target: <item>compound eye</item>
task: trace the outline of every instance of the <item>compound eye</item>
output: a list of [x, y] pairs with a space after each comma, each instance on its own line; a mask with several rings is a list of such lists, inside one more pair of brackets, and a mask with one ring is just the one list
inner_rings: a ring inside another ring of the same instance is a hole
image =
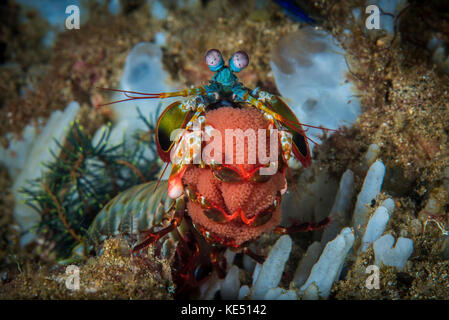
[[249, 57], [246, 52], [242, 51], [237, 51], [239, 52], [234, 53], [231, 58], [229, 62], [231, 69], [235, 72], [239, 72], [245, 68], [249, 65]]
[[223, 58], [221, 53], [219, 50], [215, 49], [212, 49], [208, 50], [205, 56], [205, 61], [211, 71], [216, 71], [220, 69], [224, 64]]

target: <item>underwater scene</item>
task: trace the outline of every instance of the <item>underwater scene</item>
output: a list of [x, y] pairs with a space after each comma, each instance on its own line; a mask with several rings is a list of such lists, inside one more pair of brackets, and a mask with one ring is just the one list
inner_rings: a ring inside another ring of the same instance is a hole
[[5, 0], [0, 6], [0, 300], [13, 300], [265, 300], [448, 300], [449, 292], [449, 1], [389, 0], [227, 0]]

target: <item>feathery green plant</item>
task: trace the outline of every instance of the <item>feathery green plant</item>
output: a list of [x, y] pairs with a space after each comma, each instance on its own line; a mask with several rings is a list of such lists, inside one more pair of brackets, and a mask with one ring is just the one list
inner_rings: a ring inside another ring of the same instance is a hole
[[129, 142], [125, 140], [120, 144], [113, 146], [108, 145], [111, 131], [109, 123], [99, 141], [93, 145], [92, 137], [88, 137], [78, 122], [73, 123], [68, 132], [64, 145], [58, 144], [60, 148], [60, 154], [53, 154], [54, 161], [45, 165], [49, 171], [41, 178], [31, 181], [29, 187], [22, 190], [27, 196], [27, 204], [39, 212], [41, 219], [35, 231], [54, 246], [53, 250], [58, 258], [66, 258], [74, 247], [84, 238], [91, 223], [102, 207], [108, 203], [118, 193], [134, 185], [155, 179], [160, 167], [154, 141], [155, 124], [158, 119], [146, 120], [138, 108], [139, 118], [148, 126], [148, 131], [135, 133]]

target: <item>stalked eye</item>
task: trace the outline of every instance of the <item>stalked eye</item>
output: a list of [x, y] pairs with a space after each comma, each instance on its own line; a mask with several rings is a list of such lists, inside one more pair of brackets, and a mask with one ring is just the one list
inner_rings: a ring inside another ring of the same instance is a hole
[[229, 61], [229, 64], [233, 72], [239, 72], [245, 68], [249, 65], [249, 57], [246, 52], [242, 51], [237, 51], [239, 52], [234, 53]]
[[224, 64], [223, 58], [221, 53], [219, 50], [215, 49], [212, 49], [208, 50], [205, 56], [205, 61], [211, 71], [216, 71], [220, 69]]

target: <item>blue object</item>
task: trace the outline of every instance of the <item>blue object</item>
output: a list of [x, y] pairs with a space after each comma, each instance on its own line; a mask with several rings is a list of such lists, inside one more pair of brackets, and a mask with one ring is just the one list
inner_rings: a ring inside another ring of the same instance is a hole
[[220, 70], [224, 65], [224, 62], [222, 57], [220, 61], [216, 66], [212, 67], [214, 66], [209, 66], [209, 69], [214, 72], [216, 72]]
[[312, 25], [317, 23], [316, 22], [316, 21], [311, 18], [300, 8], [292, 1], [290, 0], [273, 0], [280, 6], [281, 6], [284, 11], [287, 15], [300, 22], [305, 22]]
[[212, 81], [215, 81], [226, 87], [228, 86], [232, 86], [237, 83], [238, 83], [238, 78], [233, 74], [233, 70], [227, 67], [223, 68], [217, 72], [215, 74], [212, 79]]
[[241, 68], [240, 68], [235, 65], [233, 61], [233, 57], [232, 56], [229, 60], [229, 64], [230, 68], [233, 72], [239, 72], [243, 69]]

